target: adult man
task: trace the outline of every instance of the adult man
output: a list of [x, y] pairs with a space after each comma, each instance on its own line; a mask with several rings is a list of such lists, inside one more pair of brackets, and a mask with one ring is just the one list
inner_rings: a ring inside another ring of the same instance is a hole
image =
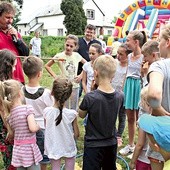
[[32, 55], [39, 57], [41, 56], [41, 38], [39, 36], [39, 32], [37, 31], [35, 31], [35, 35], [30, 41], [30, 50], [32, 50]]
[[[15, 14], [15, 10], [11, 3], [3, 2], [1, 3], [0, 4], [0, 50], [3, 49], [7, 49], [13, 52], [15, 55], [20, 56], [25, 56], [29, 55], [29, 49], [22, 40], [20, 35], [15, 28], [10, 25], [13, 23], [13, 19]], [[17, 57], [17, 63], [15, 67], [15, 70], [13, 74], [13, 78], [21, 82], [22, 83], [24, 83], [24, 75], [22, 69], [21, 61], [19, 57]]]
[[[100, 44], [101, 46], [101, 44], [98, 40], [94, 39], [95, 35], [95, 33], [96, 27], [93, 25], [90, 24], [86, 26], [84, 34], [84, 37], [79, 38], [79, 47], [77, 52], [87, 61], [90, 61], [89, 55], [88, 51], [89, 53], [89, 48], [91, 44], [96, 43]], [[78, 71], [78, 75], [82, 72], [82, 68], [83, 64], [81, 63], [79, 63]], [[81, 96], [82, 90], [82, 84], [80, 87], [79, 96]]]

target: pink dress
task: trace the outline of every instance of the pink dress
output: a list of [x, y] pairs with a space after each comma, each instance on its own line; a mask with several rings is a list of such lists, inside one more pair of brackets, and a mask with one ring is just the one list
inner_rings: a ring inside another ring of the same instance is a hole
[[12, 157], [12, 162], [11, 164], [15, 167], [28, 167], [34, 164], [38, 164], [42, 159], [42, 156], [39, 149], [37, 144], [36, 143], [36, 133], [33, 133], [29, 131], [27, 120], [27, 116], [31, 114], [34, 114], [34, 110], [32, 106], [30, 105], [21, 105], [23, 106], [18, 106], [12, 109], [10, 117], [8, 118], [9, 122], [10, 125], [14, 132], [14, 143]]

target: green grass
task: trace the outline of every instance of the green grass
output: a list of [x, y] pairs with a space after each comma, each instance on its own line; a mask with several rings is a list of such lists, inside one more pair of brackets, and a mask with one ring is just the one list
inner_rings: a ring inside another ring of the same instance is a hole
[[[83, 120], [80, 118], [78, 118], [78, 123], [80, 131], [80, 136], [78, 140], [77, 139], [77, 144], [78, 154], [83, 153], [84, 141], [84, 134], [85, 130], [82, 122]], [[40, 83], [41, 83], [41, 85], [50, 89], [51, 89], [52, 85], [53, 79], [45, 69], [44, 68], [43, 75], [43, 76]], [[122, 147], [126, 145], [128, 141], [127, 127], [126, 126], [123, 136], [123, 145]], [[52, 67], [53, 70], [58, 74], [59, 74], [59, 71], [55, 63]], [[77, 159], [77, 162], [80, 167], [82, 166], [82, 157]], [[0, 158], [0, 170], [4, 169], [3, 168], [3, 162], [1, 156]], [[48, 170], [52, 169], [51, 168], [49, 164], [48, 169]], [[130, 161], [125, 157], [124, 157], [127, 161], [128, 162]], [[122, 170], [126, 170], [123, 166], [122, 169]], [[26, 81], [27, 83], [27, 79], [26, 77]], [[47, 61], [48, 60], [44, 61], [47, 62]]]

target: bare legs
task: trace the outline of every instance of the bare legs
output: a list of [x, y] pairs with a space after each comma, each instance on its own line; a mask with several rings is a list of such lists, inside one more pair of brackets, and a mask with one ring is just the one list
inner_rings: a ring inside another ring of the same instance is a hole
[[127, 109], [126, 111], [128, 123], [128, 129], [129, 141], [129, 145], [132, 146], [134, 145], [134, 140], [136, 129], [136, 123], [138, 112], [138, 110], [131, 110]]

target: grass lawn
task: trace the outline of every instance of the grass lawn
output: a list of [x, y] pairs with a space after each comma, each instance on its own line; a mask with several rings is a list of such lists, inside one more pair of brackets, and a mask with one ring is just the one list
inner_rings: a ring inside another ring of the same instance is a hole
[[[83, 152], [84, 141], [83, 143], [84, 136], [84, 126], [82, 125], [82, 121], [84, 121], [80, 118], [78, 118], [78, 123], [80, 131], [80, 136], [78, 140], [77, 141], [78, 154], [84, 153]], [[41, 82], [41, 85], [48, 88], [51, 88], [52, 86], [53, 79], [52, 78], [47, 72], [44, 68], [43, 75]], [[126, 126], [126, 128], [123, 135], [123, 145], [122, 147], [126, 145], [128, 141], [127, 128]], [[78, 170], [82, 168], [80, 168], [82, 165], [82, 157], [76, 159], [78, 160], [76, 161], [79, 167], [75, 168]], [[53, 64], [52, 69], [56, 71], [57, 74], [59, 74], [58, 68], [57, 68], [55, 64], [54, 66]], [[4, 169], [3, 168], [3, 164], [1, 156], [0, 158], [0, 170]], [[126, 168], [122, 167], [122, 170], [126, 170]], [[126, 158], [125, 158], [128, 163], [130, 161]], [[51, 169], [50, 166], [48, 168], [49, 170]], [[27, 79], [26, 80], [27, 82]]]

